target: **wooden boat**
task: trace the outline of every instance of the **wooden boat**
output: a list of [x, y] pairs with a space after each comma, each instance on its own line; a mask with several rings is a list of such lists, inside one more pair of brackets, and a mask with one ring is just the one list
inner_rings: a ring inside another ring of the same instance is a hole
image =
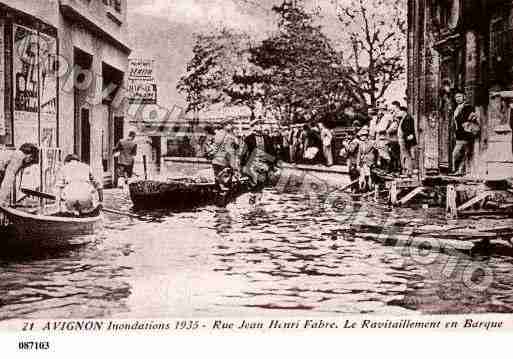
[[209, 204], [213, 204], [224, 205], [249, 189], [248, 181], [244, 180], [238, 182], [226, 193], [222, 193], [214, 182], [202, 182], [189, 178], [182, 178], [180, 179], [169, 179], [165, 181], [151, 180], [141, 180], [130, 183], [129, 188], [130, 196], [135, 208], [189, 208]]
[[67, 240], [76, 236], [89, 235], [94, 233], [101, 228], [103, 216], [101, 214], [97, 216], [85, 218], [65, 217], [61, 217], [50, 214], [35, 214], [10, 207], [0, 207], [0, 211], [8, 220], [14, 229], [17, 239], [32, 240], [38, 241], [42, 239], [63, 240]]

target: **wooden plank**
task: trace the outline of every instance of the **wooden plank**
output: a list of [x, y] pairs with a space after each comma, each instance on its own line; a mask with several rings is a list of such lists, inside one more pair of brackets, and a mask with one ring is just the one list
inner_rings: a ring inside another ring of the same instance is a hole
[[400, 204], [405, 204], [419, 194], [426, 188], [424, 187], [417, 187], [401, 199], [399, 201]]
[[480, 193], [476, 196], [470, 200], [466, 202], [462, 205], [457, 208], [457, 211], [463, 211], [472, 206], [485, 199], [493, 193], [489, 191], [485, 191], [485, 192]]
[[390, 202], [392, 205], [396, 205], [398, 201], [398, 194], [397, 187], [397, 183], [398, 182], [394, 181], [391, 183], [390, 192]]
[[446, 217], [450, 219], [454, 219], [457, 218], [458, 214], [456, 202], [456, 193], [455, 186], [453, 185], [447, 185], [446, 200]]

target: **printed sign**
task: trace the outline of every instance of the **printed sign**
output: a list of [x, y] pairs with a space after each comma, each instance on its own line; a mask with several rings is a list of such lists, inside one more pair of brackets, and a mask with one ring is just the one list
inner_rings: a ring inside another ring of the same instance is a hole
[[129, 104], [157, 104], [157, 86], [155, 81], [153, 68], [154, 62], [153, 60], [132, 59], [129, 62], [129, 75], [127, 81], [127, 87], [129, 94]]
[[153, 79], [154, 77], [153, 68], [154, 64], [154, 60], [133, 59], [129, 59], [129, 78], [149, 78]]

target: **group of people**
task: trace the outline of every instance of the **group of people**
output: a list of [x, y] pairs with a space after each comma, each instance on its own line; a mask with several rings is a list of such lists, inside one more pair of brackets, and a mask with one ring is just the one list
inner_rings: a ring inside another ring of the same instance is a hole
[[228, 192], [235, 182], [243, 177], [247, 177], [250, 182], [250, 186], [254, 195], [250, 201], [256, 202], [257, 198], [264, 186], [268, 184], [276, 174], [279, 159], [275, 143], [270, 135], [264, 131], [262, 121], [260, 118], [253, 121], [250, 125], [251, 129], [250, 133], [240, 140], [235, 133], [233, 121], [230, 119], [225, 120], [223, 127], [216, 132], [213, 142], [210, 145], [207, 155], [212, 161], [212, 166], [216, 182], [222, 192]]
[[332, 147], [333, 141], [333, 132], [325, 126], [322, 122], [319, 122], [313, 126], [307, 124], [297, 127], [285, 127], [283, 131], [283, 149], [281, 159], [286, 162], [291, 163], [318, 164], [323, 164], [329, 167], [334, 164], [334, 159]]
[[[103, 200], [103, 186], [102, 181], [95, 177], [91, 168], [88, 164], [81, 162], [79, 157], [75, 154], [68, 154], [64, 159], [63, 164], [57, 175], [55, 184], [56, 190], [56, 201], [60, 214], [80, 217], [95, 216], [101, 211]], [[0, 149], [0, 206], [10, 206], [10, 196], [16, 176], [29, 167], [39, 163], [40, 150], [35, 144], [25, 143], [16, 150]], [[137, 146], [135, 142], [135, 132], [130, 132], [128, 138], [120, 140], [114, 150], [118, 161], [116, 171], [124, 184], [133, 175], [134, 158], [137, 151]]]
[[417, 141], [414, 120], [405, 107], [397, 101], [393, 101], [391, 109], [383, 109], [378, 112], [373, 112], [369, 125], [361, 128], [352, 139], [344, 139], [339, 156], [346, 158], [351, 180], [355, 184], [354, 190], [367, 191], [373, 188], [372, 169], [377, 168], [396, 175], [410, 176], [417, 171], [416, 153]]

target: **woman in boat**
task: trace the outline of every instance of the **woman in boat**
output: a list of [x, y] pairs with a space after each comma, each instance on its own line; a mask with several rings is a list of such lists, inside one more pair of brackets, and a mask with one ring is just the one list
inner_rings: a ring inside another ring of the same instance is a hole
[[[68, 154], [65, 159], [63, 166], [58, 176], [56, 185], [59, 190], [57, 196], [57, 202], [62, 213], [61, 198], [65, 203], [65, 211], [70, 214], [77, 216], [84, 217], [95, 216], [99, 214], [103, 200], [103, 187], [100, 181], [95, 178], [89, 165], [82, 163], [77, 155], [73, 154]], [[93, 194], [98, 193], [98, 204]]]
[[263, 189], [270, 181], [276, 167], [278, 160], [272, 140], [263, 132], [261, 119], [257, 119], [251, 123], [252, 133], [246, 137], [241, 154], [240, 166], [243, 174], [249, 177], [251, 189], [254, 194], [251, 199], [252, 204], [257, 201], [256, 194], [261, 194]]
[[39, 162], [39, 150], [37, 146], [31, 143], [24, 143], [19, 149], [14, 151], [5, 149], [0, 151], [0, 206], [5, 206], [9, 204], [9, 198], [12, 186], [16, 176], [21, 170]]

